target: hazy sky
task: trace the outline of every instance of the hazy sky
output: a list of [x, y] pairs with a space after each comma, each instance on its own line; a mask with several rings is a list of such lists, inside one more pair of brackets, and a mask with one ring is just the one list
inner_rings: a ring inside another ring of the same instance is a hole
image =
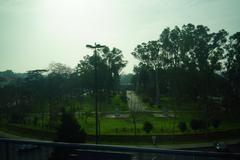
[[78, 62], [84, 55], [91, 54], [91, 50], [86, 49], [85, 45], [96, 42], [121, 49], [128, 64], [123, 72], [131, 72], [133, 67], [137, 62], [130, 54], [136, 45], [142, 42], [158, 39], [159, 35], [164, 28], [168, 26], [172, 28], [176, 25], [181, 26], [188, 23], [207, 25], [212, 31], [217, 31], [223, 28], [232, 34], [240, 30], [240, 14], [239, 12], [240, 0], [0, 0], [0, 70], [12, 69], [17, 72], [24, 72], [28, 70], [47, 68], [49, 63], [54, 62], [58, 62], [66, 64], [71, 67], [75, 67]]

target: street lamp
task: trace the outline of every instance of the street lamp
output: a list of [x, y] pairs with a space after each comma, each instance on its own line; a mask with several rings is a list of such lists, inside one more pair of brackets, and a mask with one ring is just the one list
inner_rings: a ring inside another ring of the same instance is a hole
[[97, 55], [99, 51], [102, 51], [100, 50], [106, 47], [106, 46], [94, 43], [96, 44], [94, 45], [86, 45], [86, 47], [94, 50], [95, 63], [94, 64], [94, 72], [95, 76], [94, 76], [95, 78], [94, 83], [94, 87], [95, 103], [95, 108], [96, 124], [96, 144], [98, 144], [98, 140], [100, 135], [100, 130], [99, 132], [100, 127], [99, 123], [98, 108], [98, 92], [97, 77], [98, 72], [97, 71]]

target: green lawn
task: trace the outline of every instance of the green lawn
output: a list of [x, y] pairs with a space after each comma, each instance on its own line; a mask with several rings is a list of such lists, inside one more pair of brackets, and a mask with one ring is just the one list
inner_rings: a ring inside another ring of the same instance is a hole
[[[186, 133], [196, 133], [191, 130], [189, 124], [192, 117], [197, 117], [199, 113], [195, 112], [190, 114], [188, 113], [177, 113], [177, 118], [161, 118], [155, 117], [149, 113], [139, 113], [135, 114], [136, 119], [137, 133], [139, 135], [143, 135], [147, 134], [143, 130], [143, 125], [145, 121], [149, 121], [153, 126], [153, 131], [149, 134], [170, 134], [174, 132], [176, 134], [182, 133], [179, 131], [178, 124], [181, 121], [185, 121], [187, 125], [188, 129], [187, 129]], [[100, 126], [101, 134], [110, 135], [134, 135], [134, 129], [133, 120], [131, 116], [127, 118], [107, 118], [105, 114], [101, 114], [100, 119]], [[85, 129], [88, 134], [95, 134], [95, 115], [92, 113], [86, 120], [86, 116], [83, 114], [77, 114], [76, 117], [78, 120], [80, 125]], [[32, 128], [36, 128], [46, 130], [50, 130], [47, 126], [49, 120], [49, 116], [45, 115], [42, 119], [42, 117], [38, 115], [37, 122], [38, 123], [34, 123], [34, 119], [36, 119], [36, 114], [35, 114], [27, 118], [28, 123], [24, 125]], [[239, 121], [233, 120], [223, 120], [217, 130], [226, 130], [240, 128]], [[216, 130], [212, 127], [208, 127], [208, 131], [212, 131]], [[42, 120], [45, 124], [43, 129], [42, 126]], [[130, 113], [125, 113], [128, 114]]]
[[[154, 117], [152, 113], [135, 113], [136, 120], [137, 134], [139, 135], [143, 135], [147, 134], [143, 130], [143, 125], [145, 121], [149, 121], [153, 125], [153, 129], [150, 134], [182, 134], [178, 127], [178, 122], [182, 121], [186, 122], [188, 130], [184, 133], [196, 133], [191, 130], [189, 124], [192, 118], [197, 118], [204, 119], [205, 117], [204, 112], [200, 112], [196, 104], [192, 102], [186, 102], [180, 106], [180, 109], [177, 108], [173, 98], [167, 97], [162, 97], [160, 101], [160, 107], [146, 104], [148, 110], [162, 111], [167, 108], [169, 108], [169, 111], [175, 113], [176, 118], [166, 118]], [[127, 103], [122, 101], [119, 96], [110, 97], [109, 101], [100, 104], [99, 107], [101, 112], [100, 117], [100, 128], [101, 134], [110, 135], [134, 135], [134, 129], [133, 120], [130, 114], [128, 118], [107, 118], [105, 112], [110, 112], [114, 115], [116, 107], [118, 107], [120, 111], [127, 111], [128, 109]], [[75, 101], [74, 104], [79, 112], [76, 115], [80, 125], [85, 129], [88, 134], [95, 134], [95, 119], [93, 98], [87, 96], [80, 101]], [[43, 130], [48, 129], [49, 119], [49, 115], [47, 114], [43, 115], [34, 113], [36, 114], [31, 114], [26, 118], [26, 122], [25, 126], [30, 126], [28, 127], [43, 129]], [[208, 131], [233, 129], [240, 128], [239, 121], [235, 119], [231, 120], [223, 113], [214, 113], [221, 119], [221, 123], [218, 129], [213, 129], [215, 128], [209, 126]], [[57, 126], [60, 122], [60, 116], [58, 115], [54, 121]], [[87, 120], [85, 112], [89, 113]], [[175, 110], [172, 109], [175, 108]], [[44, 126], [44, 128], [41, 127]]]
[[[154, 128], [150, 134], [172, 134], [170, 133], [179, 134], [184, 134], [179, 130], [178, 125], [178, 123], [184, 119], [180, 118], [160, 118], [154, 117], [150, 114], [140, 113], [136, 115], [136, 119], [137, 133], [139, 135], [143, 135], [147, 134], [143, 131], [143, 125], [145, 121], [147, 121], [151, 122]], [[101, 134], [108, 135], [133, 135], [134, 133], [134, 128], [133, 121], [131, 117], [123, 119], [124, 118], [106, 118], [105, 116], [101, 116], [100, 118]], [[78, 117], [79, 122], [83, 128], [87, 131], [88, 134], [95, 134], [95, 117], [93, 116], [88, 118], [87, 123], [84, 118], [82, 118]], [[207, 131], [224, 130], [240, 128], [239, 123], [240, 122], [235, 122], [223, 121], [217, 130], [212, 127], [209, 127]], [[188, 128], [186, 132], [184, 133], [196, 133], [196, 131], [191, 130], [189, 125], [190, 119], [186, 118], [185, 121], [187, 124]], [[199, 131], [197, 132], [202, 132], [203, 131]]]

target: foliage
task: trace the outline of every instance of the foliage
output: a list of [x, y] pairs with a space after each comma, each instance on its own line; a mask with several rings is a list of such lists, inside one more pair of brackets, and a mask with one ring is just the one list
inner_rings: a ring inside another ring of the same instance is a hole
[[178, 124], [178, 128], [179, 128], [181, 132], [185, 132], [187, 130], [187, 126], [185, 122], [184, 121], [180, 121]]
[[221, 121], [217, 119], [213, 119], [215, 120], [211, 120], [213, 121], [211, 122], [213, 127], [216, 129], [219, 128], [219, 127], [221, 123]]
[[64, 76], [68, 76], [73, 72], [72, 68], [69, 67], [64, 64], [58, 63], [52, 63], [50, 64], [49, 65], [49, 69], [51, 73], [52, 74], [56, 74]]
[[126, 103], [127, 101], [127, 91], [126, 90], [122, 90], [120, 93], [121, 102], [122, 101]]
[[207, 123], [205, 121], [197, 119], [192, 119], [190, 122], [190, 126], [192, 130], [196, 131], [197, 130], [203, 130], [207, 128]]
[[[193, 101], [195, 104], [191, 110], [200, 109], [206, 114], [203, 116], [208, 123], [215, 113], [213, 110], [221, 107], [222, 105], [228, 113], [239, 112], [240, 94], [240, 88], [239, 84], [240, 78], [240, 50], [239, 46], [240, 40], [240, 31], [228, 37], [228, 33], [223, 29], [216, 32], [211, 32], [207, 26], [201, 25], [186, 24], [181, 27], [177, 26], [173, 28], [165, 28], [160, 34], [159, 38], [155, 40], [151, 40], [137, 45], [132, 53], [132, 55], [140, 61], [137, 66], [134, 67], [134, 73], [133, 80], [136, 92], [142, 97], [143, 97], [144, 103], [151, 104], [151, 106], [161, 104], [161, 98], [159, 97], [169, 96], [174, 98], [176, 109], [182, 106], [183, 101]], [[207, 127], [206, 122], [201, 122], [199, 127], [196, 127], [196, 130], [202, 130]], [[219, 98], [219, 102], [215, 100]]]
[[[155, 103], [160, 101], [155, 98], [159, 98], [159, 90], [161, 90], [161, 94], [164, 95], [169, 94], [175, 97], [186, 96], [194, 98], [200, 96], [201, 99], [205, 99], [209, 95], [213, 96], [219, 93], [220, 86], [216, 86], [220, 83], [215, 83], [216, 72], [222, 71], [223, 65], [224, 53], [227, 40], [227, 33], [224, 29], [216, 33], [211, 33], [208, 27], [201, 25], [194, 26], [193, 24], [188, 24], [181, 27], [180, 29], [177, 25], [174, 29], [165, 28], [161, 34], [159, 39], [155, 41], [150, 41], [147, 43], [143, 43], [137, 46], [132, 54], [141, 61], [139, 65], [134, 68], [136, 79], [135, 81], [138, 91], [146, 93], [147, 96], [156, 99]], [[194, 81], [198, 78], [198, 82]]]
[[226, 91], [225, 98], [225, 102], [228, 104], [224, 104], [230, 106], [236, 110], [236, 109], [239, 111], [240, 95], [240, 82], [239, 84], [240, 78], [240, 36], [240, 32], [238, 32], [229, 37], [229, 43], [226, 48], [227, 48], [226, 61], [225, 63], [227, 71], [225, 72], [225, 76], [227, 80], [228, 88], [225, 87], [225, 93]]
[[[106, 96], [113, 94], [118, 91], [119, 91], [120, 75], [121, 70], [125, 67], [127, 62], [123, 59], [122, 51], [114, 47], [111, 51], [109, 47], [104, 47], [102, 50], [94, 52], [94, 55], [90, 56], [89, 55], [85, 56], [83, 60], [80, 60], [80, 61], [76, 68], [76, 75], [78, 75], [84, 89], [84, 90], [89, 91], [87, 92], [92, 91], [97, 88], [103, 97]], [[97, 85], [94, 81], [95, 77], [97, 81]]]
[[[67, 113], [63, 108], [62, 113], [61, 125], [57, 131], [57, 136], [55, 141], [60, 142], [78, 143], [82, 143], [86, 142], [86, 134], [85, 132], [79, 125], [73, 114]], [[53, 160], [61, 160], [68, 159], [70, 154], [74, 151], [72, 149], [64, 148], [54, 148], [54, 152], [53, 150], [51, 157], [48, 159]]]
[[85, 132], [78, 123], [73, 114], [67, 113], [63, 110], [62, 113], [61, 124], [58, 130], [57, 131], [57, 136], [56, 141], [62, 142], [79, 143], [84, 143], [86, 140], [86, 134]]
[[148, 122], [150, 121], [145, 121], [143, 125], [143, 129], [146, 133], [150, 133], [153, 129], [153, 127], [152, 123]]
[[[126, 65], [127, 61], [124, 60], [121, 50], [116, 48], [110, 48], [106, 46], [98, 50], [94, 50], [93, 54], [85, 56], [77, 65], [74, 69], [60, 63], [53, 63], [49, 65], [48, 69], [41, 69], [31, 70], [26, 73], [18, 74], [10, 70], [0, 72], [0, 111], [1, 117], [10, 123], [16, 123], [20, 124], [29, 123], [37, 125], [42, 124], [41, 128], [50, 127], [49, 129], [58, 126], [60, 119], [60, 111], [62, 107], [71, 110], [84, 111], [90, 125], [89, 127], [92, 132], [94, 124], [91, 115], [92, 107], [94, 103], [93, 98], [94, 93], [97, 93], [101, 111], [113, 111], [115, 106], [120, 105], [122, 108], [127, 109], [127, 99], [125, 90], [120, 90], [120, 81], [124, 83], [134, 83], [134, 87], [139, 95], [143, 98], [144, 103], [149, 104], [154, 109], [160, 105], [161, 109], [172, 110], [181, 110], [183, 106], [194, 111], [201, 111], [201, 116], [188, 115], [187, 124], [190, 120], [190, 127], [194, 130], [203, 130], [207, 128], [207, 122], [213, 117], [215, 117], [215, 110], [223, 109], [224, 114], [239, 113], [240, 93], [240, 31], [228, 37], [228, 33], [224, 30], [220, 30], [216, 32], [211, 32], [207, 26], [201, 25], [186, 24], [181, 27], [165, 28], [160, 35], [158, 39], [142, 43], [136, 46], [132, 54], [136, 58], [140, 61], [134, 68], [134, 75], [130, 74], [125, 76], [120, 77], [122, 70]], [[137, 118], [136, 128], [140, 128], [144, 121], [149, 121], [152, 125], [163, 124], [155, 119], [146, 119], [143, 115], [143, 121]], [[127, 120], [122, 124], [117, 120], [112, 120], [114, 124], [112, 127], [128, 125]], [[224, 125], [217, 120], [211, 122], [212, 126], [216, 128]], [[101, 123], [107, 132], [110, 133], [112, 128]], [[44, 118], [29, 116], [35, 113], [42, 114]], [[168, 130], [168, 124], [172, 123], [170, 119], [166, 121], [167, 127], [163, 127], [164, 130]], [[90, 96], [88, 103], [83, 102]], [[235, 116], [228, 116], [234, 120]], [[131, 89], [134, 88], [129, 86], [125, 88]], [[166, 97], [172, 100], [165, 101]], [[204, 116], [204, 121], [198, 119], [203, 119]], [[95, 84], [95, 77], [97, 81]]]

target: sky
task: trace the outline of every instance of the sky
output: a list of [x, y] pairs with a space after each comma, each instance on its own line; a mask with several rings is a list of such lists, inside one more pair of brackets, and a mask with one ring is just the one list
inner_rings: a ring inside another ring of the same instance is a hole
[[139, 62], [130, 54], [139, 43], [158, 39], [160, 34], [164, 28], [168, 27], [181, 26], [185, 24], [191, 23], [196, 25], [201, 24], [208, 26], [212, 32], [216, 32], [221, 29], [225, 29], [231, 34], [240, 31], [240, 16], [239, 12], [240, 0], [0, 0], [0, 71], [10, 69], [16, 72], [25, 72], [29, 70], [47, 68], [50, 63], [57, 62], [65, 64], [71, 67], [75, 67], [79, 61], [87, 54], [92, 54], [92, 51], [86, 48], [86, 44], [90, 44], [99, 43], [111, 47], [116, 47], [122, 50], [125, 60], [129, 61], [122, 73], [128, 73], [132, 72], [133, 66]]

